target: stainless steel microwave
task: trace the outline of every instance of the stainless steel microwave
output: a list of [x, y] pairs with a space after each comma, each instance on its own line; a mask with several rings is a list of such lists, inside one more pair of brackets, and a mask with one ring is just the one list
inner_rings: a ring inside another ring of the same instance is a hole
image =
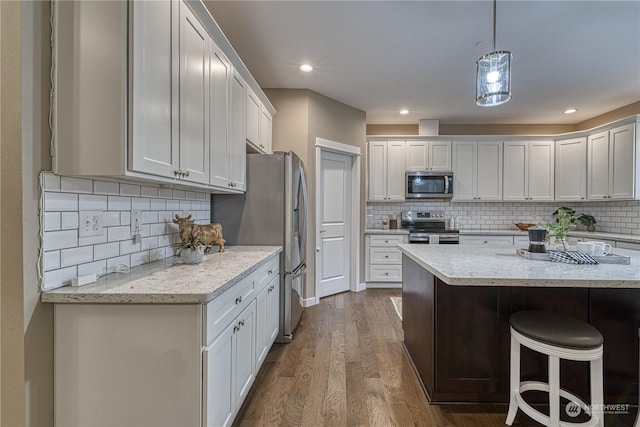
[[418, 171], [407, 171], [405, 181], [406, 190], [405, 199], [421, 199], [436, 198], [445, 199], [453, 197], [453, 172], [440, 172]]

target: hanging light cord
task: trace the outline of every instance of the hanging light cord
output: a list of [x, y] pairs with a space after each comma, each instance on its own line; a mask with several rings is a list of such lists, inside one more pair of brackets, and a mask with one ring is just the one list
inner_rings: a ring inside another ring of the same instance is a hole
[[495, 53], [496, 49], [496, 6], [497, 0], [494, 0], [493, 3], [493, 50]]

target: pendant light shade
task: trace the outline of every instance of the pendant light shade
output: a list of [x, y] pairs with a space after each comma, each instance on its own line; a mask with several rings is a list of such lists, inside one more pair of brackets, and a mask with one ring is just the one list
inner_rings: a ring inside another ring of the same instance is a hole
[[508, 102], [511, 98], [511, 64], [512, 54], [507, 51], [497, 51], [482, 56], [476, 63], [476, 104], [480, 106], [496, 106]]
[[493, 0], [493, 52], [486, 54], [479, 58], [476, 64], [476, 104], [479, 106], [488, 107], [500, 105], [508, 102], [511, 98], [511, 68], [512, 54], [508, 51], [496, 51], [496, 0]]

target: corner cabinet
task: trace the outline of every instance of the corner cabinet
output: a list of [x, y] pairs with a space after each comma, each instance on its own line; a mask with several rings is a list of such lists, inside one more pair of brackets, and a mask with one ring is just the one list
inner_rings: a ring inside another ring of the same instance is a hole
[[634, 199], [638, 190], [638, 174], [636, 170], [638, 163], [638, 150], [636, 146], [636, 125], [632, 123], [626, 125], [603, 131], [589, 136], [587, 142], [587, 184], [588, 192], [587, 199], [592, 200], [615, 199]]
[[[245, 184], [244, 154], [247, 144], [247, 91], [251, 90], [240, 74], [248, 72], [201, 2], [173, 1], [156, 2], [76, 2], [54, 1], [55, 43], [53, 51], [55, 96], [53, 104], [55, 141], [53, 163], [54, 173], [70, 176], [102, 176], [172, 184], [224, 192], [243, 192]], [[256, 86], [253, 94], [269, 117], [273, 111], [260, 100], [265, 98]], [[263, 139], [270, 142], [270, 132], [265, 125]]]
[[87, 304], [75, 303], [55, 305], [55, 424], [67, 426], [108, 425], [120, 426], [161, 425], [169, 426], [218, 427], [231, 425], [250, 389], [262, 364], [278, 333], [279, 321], [279, 255], [275, 255], [255, 270], [208, 303], [160, 304]]
[[391, 141], [373, 141], [369, 143], [368, 182], [368, 201], [375, 202], [382, 202], [405, 201], [405, 141]]
[[454, 201], [491, 201], [502, 200], [503, 142], [486, 141], [453, 141]]

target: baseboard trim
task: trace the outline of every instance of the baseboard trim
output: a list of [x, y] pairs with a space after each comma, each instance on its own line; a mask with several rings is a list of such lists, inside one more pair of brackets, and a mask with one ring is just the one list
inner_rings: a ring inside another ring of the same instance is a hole
[[376, 282], [374, 283], [366, 283], [366, 288], [369, 289], [373, 289], [377, 288], [382, 289], [391, 288], [395, 288], [399, 289], [402, 288], [402, 283], [394, 282]]
[[315, 296], [310, 298], [305, 299], [301, 298], [299, 300], [301, 306], [305, 308], [308, 307], [315, 305], [318, 303], [316, 298]]
[[367, 289], [367, 284], [365, 283], [361, 283], [357, 285], [356, 286], [356, 290], [355, 288], [354, 292], [359, 292], [363, 291]]

